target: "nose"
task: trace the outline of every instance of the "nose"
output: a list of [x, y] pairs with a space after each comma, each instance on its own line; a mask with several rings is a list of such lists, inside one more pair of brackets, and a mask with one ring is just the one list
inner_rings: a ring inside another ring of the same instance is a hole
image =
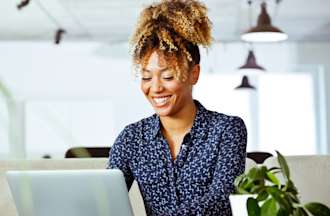
[[163, 87], [162, 83], [158, 77], [154, 77], [152, 80], [151, 85], [151, 90], [154, 92], [161, 92], [163, 89]]

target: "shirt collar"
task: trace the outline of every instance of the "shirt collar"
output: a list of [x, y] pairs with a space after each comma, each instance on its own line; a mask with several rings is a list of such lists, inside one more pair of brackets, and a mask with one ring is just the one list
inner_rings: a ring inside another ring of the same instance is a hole
[[151, 127], [151, 132], [152, 138], [155, 138], [160, 132], [161, 127], [160, 126], [160, 120], [159, 115], [155, 114], [153, 116]]
[[193, 125], [190, 131], [190, 134], [193, 139], [196, 138], [201, 138], [205, 136], [207, 131], [207, 121], [204, 120], [206, 120], [207, 110], [199, 101], [195, 100], [194, 100], [197, 110], [196, 116], [194, 120]]
[[[197, 111], [193, 124], [193, 125], [189, 133], [192, 137], [193, 138], [200, 138], [206, 135], [207, 124], [205, 121], [205, 115], [207, 114], [207, 110], [199, 101], [195, 100], [194, 99], [195, 106], [196, 104]], [[161, 124], [159, 116], [160, 115], [154, 114], [153, 117], [151, 124], [151, 132], [152, 138], [155, 138], [161, 131]]]

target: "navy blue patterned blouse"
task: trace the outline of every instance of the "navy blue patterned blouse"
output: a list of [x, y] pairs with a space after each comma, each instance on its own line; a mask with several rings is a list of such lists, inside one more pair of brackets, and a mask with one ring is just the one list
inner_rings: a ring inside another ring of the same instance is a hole
[[205, 109], [199, 102], [195, 101], [197, 108], [197, 113], [190, 132], [185, 135], [179, 152], [175, 160], [172, 159], [168, 143], [162, 134], [159, 116], [155, 114], [138, 122], [129, 125], [120, 133], [111, 149], [108, 168], [119, 168], [123, 173], [129, 189], [134, 179], [138, 182], [148, 216], [210, 215], [219, 215], [224, 216], [231, 215], [231, 211], [228, 196], [234, 190], [233, 182], [236, 176], [244, 172], [245, 164], [247, 136], [246, 128], [242, 118], [230, 116]]

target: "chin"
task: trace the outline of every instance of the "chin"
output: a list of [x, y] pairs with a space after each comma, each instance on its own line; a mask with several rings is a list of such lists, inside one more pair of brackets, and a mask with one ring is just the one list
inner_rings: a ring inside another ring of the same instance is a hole
[[158, 114], [158, 115], [163, 117], [171, 115], [173, 108], [173, 104], [170, 102], [163, 106], [157, 107], [157, 105], [152, 102], [154, 101], [150, 100], [149, 101], [152, 107], [156, 114]]
[[159, 116], [164, 117], [173, 115], [173, 106], [172, 108], [171, 104], [168, 105], [164, 107], [153, 107], [154, 110]]
[[166, 110], [154, 109], [154, 110], [159, 116], [164, 117], [171, 115], [171, 110]]

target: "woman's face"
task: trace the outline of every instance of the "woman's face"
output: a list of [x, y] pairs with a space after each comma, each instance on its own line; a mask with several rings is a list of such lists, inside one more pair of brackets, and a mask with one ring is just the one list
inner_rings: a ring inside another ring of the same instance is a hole
[[195, 65], [193, 69], [190, 73], [188, 78], [184, 81], [180, 81], [175, 79], [173, 71], [169, 68], [166, 60], [163, 55], [158, 53], [159, 52], [154, 51], [151, 55], [145, 66], [142, 68], [142, 72], [141, 89], [146, 97], [149, 101], [153, 107], [156, 113], [161, 116], [173, 116], [183, 109], [187, 104], [189, 105], [192, 100], [192, 86], [197, 82], [199, 74], [199, 65]]

